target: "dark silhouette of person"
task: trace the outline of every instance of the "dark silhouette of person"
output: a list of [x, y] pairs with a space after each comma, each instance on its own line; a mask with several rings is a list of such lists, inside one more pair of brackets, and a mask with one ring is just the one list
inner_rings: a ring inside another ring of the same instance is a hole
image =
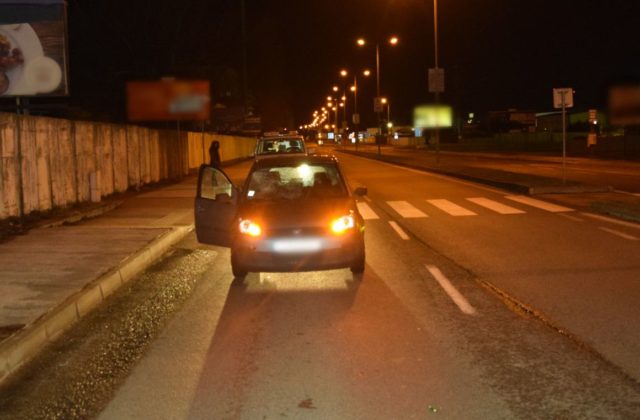
[[219, 141], [215, 140], [211, 143], [209, 150], [210, 160], [211, 167], [212, 166], [219, 168], [221, 163], [221, 160], [219, 150], [220, 145]]

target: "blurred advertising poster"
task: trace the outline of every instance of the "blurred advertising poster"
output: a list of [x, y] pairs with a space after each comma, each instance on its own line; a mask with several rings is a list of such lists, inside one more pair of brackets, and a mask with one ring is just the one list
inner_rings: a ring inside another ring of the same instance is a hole
[[139, 122], [146, 121], [185, 120], [210, 120], [210, 83], [206, 80], [178, 80], [170, 78], [157, 81], [127, 81], [127, 112], [129, 121]]
[[62, 0], [0, 0], [0, 96], [68, 96], [67, 58], [66, 3]]

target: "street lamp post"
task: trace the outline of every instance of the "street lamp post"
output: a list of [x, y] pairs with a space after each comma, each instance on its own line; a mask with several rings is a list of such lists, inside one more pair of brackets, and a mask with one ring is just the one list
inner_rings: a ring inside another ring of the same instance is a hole
[[[358, 138], [358, 128], [360, 120], [360, 116], [357, 109], [357, 99], [358, 85], [357, 74], [355, 71], [354, 74], [353, 85], [351, 86], [351, 90], [354, 94], [354, 104], [353, 123], [355, 128], [356, 136], [356, 148], [357, 150]], [[347, 77], [349, 71], [345, 70], [341, 70], [339, 74], [343, 77]], [[366, 69], [362, 71], [365, 77], [369, 77], [370, 71]]]
[[[438, 43], [438, 31], [437, 0], [434, 0], [434, 44], [435, 68], [437, 72], [439, 68], [439, 64]], [[436, 151], [436, 163], [439, 163], [440, 141], [440, 134], [438, 124], [436, 119], [435, 135]], [[435, 105], [437, 110], [439, 102], [439, 89], [436, 89], [435, 94]]]
[[[381, 106], [380, 79], [380, 45], [377, 41], [375, 46], [376, 68], [376, 90], [375, 107], [375, 111], [377, 115], [377, 120], [379, 133], [381, 134], [381, 115], [380, 115], [382, 111]], [[398, 42], [398, 38], [395, 36], [391, 36], [388, 41], [389, 45], [395, 46]], [[364, 38], [360, 38], [357, 40], [357, 44], [362, 47], [367, 44]]]

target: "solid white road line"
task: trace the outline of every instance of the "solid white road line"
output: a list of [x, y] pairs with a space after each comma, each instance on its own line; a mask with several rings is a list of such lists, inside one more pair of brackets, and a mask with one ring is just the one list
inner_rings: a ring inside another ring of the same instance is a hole
[[387, 201], [387, 204], [395, 210], [400, 215], [405, 218], [424, 218], [429, 217], [425, 213], [421, 211], [409, 203], [405, 201]]
[[362, 216], [365, 220], [372, 220], [379, 219], [378, 215], [374, 212], [368, 204], [363, 202], [356, 202], [358, 209]]
[[467, 200], [472, 202], [476, 204], [501, 214], [522, 214], [526, 212], [486, 198], [480, 197], [474, 197], [472, 198], [467, 198]]
[[453, 216], [473, 216], [477, 215], [477, 214], [448, 200], [442, 199], [431, 199], [426, 201], [443, 211]]
[[606, 216], [598, 215], [590, 213], [583, 212], [581, 214], [587, 217], [593, 218], [593, 219], [605, 221], [611, 223], [616, 224], [627, 227], [638, 229], [640, 229], [640, 224], [633, 223], [619, 220], [611, 218]]
[[636, 241], [640, 240], [640, 239], [634, 236], [615, 230], [604, 227], [599, 227], [599, 229], [612, 234], [628, 240]]
[[401, 239], [405, 240], [409, 240], [410, 239], [409, 237], [399, 225], [394, 221], [389, 221], [390, 226], [391, 226]]
[[430, 265], [424, 265], [427, 269], [463, 313], [470, 315], [475, 315], [476, 311], [474, 307], [465, 299], [436, 266]]
[[512, 196], [504, 196], [508, 199], [514, 201], [534, 207], [551, 212], [567, 212], [574, 211], [573, 209], [557, 205], [543, 201], [524, 196], [516, 195], [517, 196], [510, 195]]

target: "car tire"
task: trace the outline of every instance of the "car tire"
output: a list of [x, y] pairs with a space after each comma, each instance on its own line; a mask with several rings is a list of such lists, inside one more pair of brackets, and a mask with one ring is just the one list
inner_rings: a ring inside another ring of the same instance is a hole
[[234, 254], [232, 251], [231, 256], [231, 263], [232, 273], [235, 279], [240, 280], [244, 279], [248, 273], [247, 269], [241, 264], [240, 264], [234, 256]]
[[350, 267], [351, 272], [354, 274], [361, 274], [364, 272], [365, 268], [365, 257], [364, 244], [362, 244], [361, 249], [358, 253], [356, 258], [353, 261]]

